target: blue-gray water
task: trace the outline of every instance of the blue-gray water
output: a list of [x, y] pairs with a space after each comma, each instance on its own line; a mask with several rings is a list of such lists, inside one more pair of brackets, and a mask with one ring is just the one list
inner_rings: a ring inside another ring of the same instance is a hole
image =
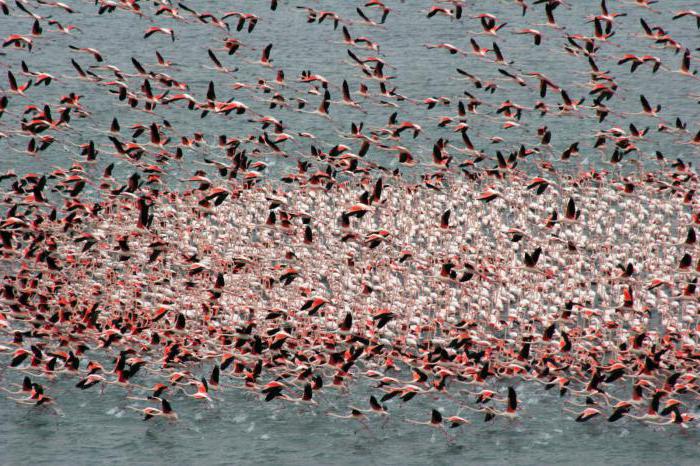
[[[516, 422], [475, 423], [458, 429], [455, 445], [448, 445], [439, 433], [400, 422], [403, 417], [422, 419], [431, 407], [428, 400], [388, 405], [397, 415], [384, 426], [373, 421], [371, 434], [353, 422], [328, 418], [323, 412], [333, 411], [332, 399], [315, 411], [269, 403], [229, 390], [210, 408], [180, 397], [172, 401], [182, 417], [179, 422], [142, 422], [138, 414], [124, 409], [130, 404], [117, 389], [77, 391], [69, 379], [51, 385], [62, 415], [24, 407], [0, 397], [0, 464], [418, 464], [584, 464], [700, 464], [700, 433], [697, 429], [655, 428], [626, 420], [610, 425], [597, 419], [582, 426], [561, 410], [557, 395], [522, 387], [523, 416]], [[43, 171], [78, 160], [76, 145], [95, 139], [102, 152], [112, 150], [106, 139], [92, 128], [106, 129], [115, 115], [123, 127], [167, 118], [180, 135], [203, 130], [212, 144], [219, 133], [243, 138], [253, 127], [242, 117], [207, 116], [182, 110], [183, 104], [157, 108], [158, 116], [127, 110], [103, 87], [74, 80], [70, 57], [86, 68], [97, 63], [89, 56], [68, 51], [67, 44], [99, 48], [108, 63], [132, 73], [131, 56], [153, 70], [155, 47], [177, 65], [164, 71], [189, 85], [188, 93], [203, 101], [208, 80], [214, 80], [220, 100], [233, 96], [263, 114], [274, 114], [295, 131], [310, 131], [318, 136], [316, 143], [328, 150], [355, 120], [373, 128], [384, 125], [391, 110], [368, 104], [368, 115], [332, 104], [332, 121], [286, 110], [271, 111], [255, 99], [263, 94], [229, 88], [236, 81], [254, 85], [258, 78], [273, 79], [275, 71], [244, 62], [257, 60], [266, 43], [273, 43], [273, 65], [283, 69], [290, 84], [306, 68], [327, 78], [336, 86], [346, 78], [354, 92], [362, 75], [351, 65], [340, 33], [329, 24], [306, 24], [301, 2], [281, 2], [277, 12], [268, 11], [267, 2], [189, 2], [189, 6], [218, 13], [234, 10], [254, 12], [262, 17], [253, 34], [231, 32], [245, 44], [233, 58], [220, 49], [224, 33], [212, 27], [178, 22], [162, 17], [152, 21], [121, 12], [98, 16], [93, 2], [67, 2], [80, 12], [72, 16], [56, 8], [36, 10], [83, 29], [69, 38], [52, 32], [44, 20], [45, 38], [39, 39], [32, 53], [5, 48], [0, 64], [18, 74], [21, 59], [33, 70], [50, 72], [59, 78], [47, 88], [31, 88], [27, 99], [13, 98], [0, 130], [15, 128], [22, 105], [50, 102], [71, 91], [78, 92], [91, 115], [83, 120], [74, 115], [72, 126], [49, 150], [34, 158], [12, 152], [7, 148], [24, 149], [25, 137], [0, 139], [0, 171]], [[424, 44], [448, 42], [468, 51], [471, 34], [480, 24], [468, 16], [488, 11], [509, 24], [497, 39], [507, 59], [521, 72], [542, 71], [576, 98], [587, 95], [587, 61], [564, 55], [562, 33], [538, 25], [545, 35], [542, 48], [532, 47], [531, 37], [512, 35], [510, 31], [545, 21], [542, 7], [532, 7], [524, 19], [512, 1], [468, 2], [462, 21], [424, 17], [430, 2], [386, 2], [393, 10], [384, 29], [349, 24], [352, 36], [367, 36], [381, 44], [380, 52], [353, 50], [361, 56], [380, 54], [391, 66], [384, 73], [398, 76], [389, 86], [414, 99], [449, 95], [454, 101], [449, 113], [438, 108], [426, 113], [424, 105], [401, 104], [399, 119], [419, 122], [426, 131], [415, 141], [406, 142], [424, 162], [429, 160], [432, 144], [439, 136], [459, 140], [451, 130], [436, 128], [437, 116], [455, 113], [454, 102], [466, 90], [495, 106], [506, 99], [530, 107], [537, 100], [534, 79], [526, 91], [499, 76], [495, 64], [424, 48]], [[599, 51], [598, 65], [614, 75], [621, 89], [613, 104], [616, 112], [639, 112], [639, 93], [663, 106], [662, 116], [671, 123], [677, 117], [690, 122], [689, 132], [697, 131], [699, 82], [664, 71], [652, 76], [647, 64], [633, 74], [615, 63], [623, 53], [657, 54], [669, 69], [677, 70], [681, 57], [668, 50], [651, 50], [649, 41], [639, 38], [639, 17], [660, 25], [692, 50], [700, 46], [700, 33], [691, 19], [671, 21], [672, 12], [698, 6], [696, 1], [666, 0], [655, 6], [663, 15], [611, 0], [609, 9], [628, 13], [616, 22], [617, 35]], [[652, 136], [639, 144], [647, 155], [659, 148], [670, 158], [698, 159], [697, 147], [677, 144], [675, 137], [654, 133], [658, 120], [637, 116], [612, 115], [602, 125], [590, 118], [548, 116], [541, 119], [533, 114], [524, 119], [522, 128], [499, 129], [501, 123], [468, 115], [473, 143], [493, 153], [489, 137], [502, 135], [504, 151], [538, 142], [534, 129], [545, 124], [552, 130], [556, 155], [580, 139], [583, 154], [559, 167], [569, 171], [610, 157], [591, 149], [593, 132], [613, 126], [651, 126]], [[554, 14], [569, 33], [591, 34], [592, 28], [582, 18], [599, 12], [597, 1], [572, 1], [572, 8], [559, 7]], [[488, 80], [498, 80], [499, 89], [493, 97], [483, 94], [454, 72], [458, 66]], [[185, 151], [185, 161], [171, 168], [171, 183], [203, 157], [222, 158], [216, 150]], [[0, 16], [0, 36], [29, 32], [32, 20], [15, 16]], [[341, 16], [357, 20], [354, 2], [310, 2], [306, 5], [337, 11]], [[205, 49], [212, 48], [227, 67], [239, 67], [237, 74], [225, 75], [211, 71]], [[176, 28], [177, 39], [174, 44], [164, 35], [142, 40], [143, 31], [152, 24]], [[375, 151], [367, 158], [394, 166], [395, 160]], [[298, 146], [286, 145], [287, 150], [308, 150], [309, 140], [301, 140]], [[491, 47], [492, 37], [474, 36], [482, 47]], [[100, 168], [115, 160], [104, 154], [99, 157]], [[317, 106], [318, 96], [306, 95], [311, 110]], [[555, 93], [546, 99], [553, 107], [560, 99]], [[341, 98], [337, 87], [331, 88], [333, 100]], [[483, 108], [482, 112], [495, 117], [495, 108]], [[134, 89], [140, 86], [140, 78], [130, 78]], [[271, 165], [284, 165], [286, 161], [267, 159]], [[445, 404], [446, 414], [453, 414], [456, 408]], [[2, 378], [19, 378], [7, 370]], [[120, 161], [124, 174], [132, 171]]]
[[[1, 460], [3, 464], [147, 464], [409, 464], [414, 465], [439, 464], [698, 464], [700, 433], [697, 429], [679, 430], [675, 426], [653, 427], [624, 419], [612, 425], [600, 419], [584, 424], [574, 423], [571, 415], [562, 411], [558, 394], [520, 387], [522, 417], [515, 421], [498, 420], [494, 423], [474, 423], [452, 431], [458, 438], [449, 445], [441, 434], [423, 426], [412, 426], [399, 419], [406, 418], [423, 419], [432, 407], [446, 408], [446, 414], [455, 414], [452, 404], [418, 398], [405, 405], [398, 401], [388, 404], [393, 416], [383, 428], [381, 419], [371, 422], [371, 434], [354, 421], [332, 419], [324, 411], [335, 412], [332, 398], [321, 403], [322, 408], [312, 410], [283, 403], [264, 403], [256, 398], [229, 390], [223, 396], [215, 393], [216, 403], [210, 408], [195, 400], [174, 399], [173, 406], [181, 415], [177, 423], [159, 420], [144, 422], [125, 406], [144, 404], [124, 399], [121, 389], [107, 388], [103, 396], [95, 389], [81, 393], [69, 384], [59, 384], [52, 392], [60, 401], [61, 416], [19, 407], [7, 402], [0, 403]], [[363, 405], [358, 396], [357, 406]]]

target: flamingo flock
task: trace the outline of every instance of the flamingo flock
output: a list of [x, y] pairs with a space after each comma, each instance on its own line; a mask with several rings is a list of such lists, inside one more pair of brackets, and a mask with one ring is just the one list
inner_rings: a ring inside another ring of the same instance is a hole
[[[61, 414], [62, 397], [85, 397], [85, 391], [117, 392], [136, 420], [174, 422], [193, 413], [177, 407], [192, 398], [205, 410], [226, 403], [224, 391], [329, 417], [374, 432], [392, 421], [437, 430], [451, 443], [458, 432], [486, 422], [529, 422], [523, 387], [558, 405], [573, 422], [636, 423], [680, 429], [695, 428], [700, 401], [700, 210], [696, 164], [700, 151], [699, 113], [674, 113], [677, 102], [644, 86], [662, 81], [689, 100], [700, 100], [694, 45], [679, 37], [699, 37], [700, 15], [692, 10], [667, 11], [654, 2], [593, 1], [575, 33], [568, 22], [569, 3], [559, 0], [515, 1], [499, 8], [511, 16], [498, 18], [483, 2], [449, 1], [412, 9], [400, 2], [367, 1], [327, 11], [303, 3], [271, 1], [255, 8], [224, 11], [206, 3], [132, 0], [75, 2], [0, 1], [3, 38], [1, 61], [7, 77], [0, 99], [0, 146], [3, 150], [1, 241], [0, 388], [7, 401], [49, 414]], [[402, 71], [381, 42], [397, 16], [414, 15], [416, 23], [446, 31], [444, 42], [413, 44], [417, 54], [450, 69], [461, 94], [418, 95], [402, 90]], [[283, 16], [310, 34], [331, 33], [343, 59], [323, 73], [305, 64], [305, 50], [298, 50], [296, 76], [279, 65], [277, 44], [255, 36]], [[118, 64], [96, 44], [80, 40], [89, 20], [106, 24], [116, 16], [132, 25], [129, 64]], [[528, 68], [508, 43], [516, 40], [585, 68], [562, 78], [556, 70]], [[627, 51], [617, 42], [619, 26], [634, 17], [635, 44], [646, 52]], [[46, 69], [43, 54], [60, 46], [66, 56], [60, 70]], [[198, 48], [204, 64], [177, 63], [179, 47]], [[400, 404], [432, 405], [419, 419], [400, 414]], [[181, 70], [196, 65], [199, 83], [187, 83]], [[57, 394], [55, 388], [69, 380], [73, 390]]]

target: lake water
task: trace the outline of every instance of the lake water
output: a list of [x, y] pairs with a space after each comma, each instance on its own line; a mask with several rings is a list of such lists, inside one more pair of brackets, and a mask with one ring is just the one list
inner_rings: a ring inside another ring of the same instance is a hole
[[[0, 397], [0, 464], [416, 464], [700, 464], [700, 431], [695, 423], [691, 429], [655, 428], [626, 420], [611, 425], [598, 419], [581, 426], [562, 410], [556, 394], [520, 387], [524, 415], [515, 422], [476, 423], [458, 429], [455, 444], [448, 444], [439, 433], [401, 422], [401, 418], [421, 419], [435, 405], [424, 399], [411, 403], [391, 402], [388, 409], [397, 413], [384, 427], [374, 422], [370, 433], [355, 422], [330, 418], [324, 414], [335, 410], [332, 397], [314, 411], [264, 402], [235, 390], [217, 395], [212, 408], [181, 397], [172, 401], [181, 415], [180, 422], [142, 422], [117, 389], [76, 391], [73, 378], [52, 384], [61, 414], [29, 409]], [[92, 2], [68, 2], [78, 13], [43, 7], [36, 11], [82, 30], [69, 37], [47, 31], [53, 29], [44, 20], [45, 37], [37, 39], [32, 53], [5, 48], [0, 63], [18, 76], [22, 59], [34, 70], [49, 72], [59, 79], [48, 87], [30, 89], [27, 100], [13, 96], [8, 112], [0, 122], [0, 132], [15, 128], [23, 105], [49, 103], [56, 105], [58, 97], [72, 91], [83, 94], [81, 102], [92, 114], [87, 118], [72, 117], [73, 129], [36, 158], [9, 151], [25, 149], [26, 137], [0, 138], [0, 171], [44, 172], [80, 159], [76, 145], [94, 140], [103, 153], [112, 150], [107, 138], [93, 128], [107, 129], [114, 116], [124, 129], [134, 124], [167, 119], [175, 129], [173, 137], [202, 131], [213, 146], [185, 152], [185, 159], [171, 167], [165, 179], [174, 186], [206, 157], [220, 159], [223, 155], [213, 144], [220, 133], [243, 138], [257, 127], [242, 117], [221, 117], [184, 111], [182, 103], [157, 108], [157, 116], [127, 109], [103, 87], [77, 80], [69, 59], [75, 58], [84, 68], [97, 63], [90, 56], [69, 51], [68, 45], [99, 48], [108, 63], [132, 74], [131, 57], [153, 70], [155, 48], [177, 65], [164, 71], [189, 85], [188, 93], [203, 101], [209, 81], [213, 79], [220, 101], [234, 96], [262, 114], [273, 114], [296, 132], [307, 131], [317, 135], [315, 143], [327, 150], [343, 138], [353, 120], [374, 128], [385, 125], [391, 109], [367, 103], [367, 114], [332, 104], [330, 121], [314, 115], [266, 108], [259, 92], [230, 87], [236, 81], [255, 85], [257, 78], [273, 79], [276, 71], [253, 64], [266, 44], [272, 43], [273, 65], [283, 69], [290, 84], [306, 69], [324, 76], [331, 82], [332, 100], [340, 99], [339, 85], [345, 78], [355, 92], [362, 76], [349, 60], [339, 27], [335, 32], [331, 24], [306, 24], [302, 3], [281, 1], [277, 12], [270, 12], [267, 2], [220, 1], [188, 2], [191, 7], [220, 14], [232, 10], [252, 12], [262, 17], [253, 34], [230, 32], [245, 44], [233, 57], [220, 50], [225, 32], [203, 24], [177, 22], [162, 16], [148, 19], [118, 11], [100, 16]], [[423, 47], [427, 43], [450, 43], [467, 51], [473, 35], [482, 47], [492, 47], [492, 37], [470, 34], [481, 27], [471, 15], [488, 12], [509, 23], [497, 40], [507, 59], [515, 62], [511, 71], [541, 71], [576, 98], [587, 96], [587, 60], [565, 55], [563, 33], [543, 27], [543, 46], [534, 48], [531, 37], [509, 33], [545, 21], [543, 7], [534, 4], [524, 18], [513, 1], [467, 2], [463, 19], [456, 22], [443, 17], [425, 18], [430, 2], [392, 1], [386, 28], [349, 24], [352, 36], [367, 36], [381, 45], [379, 52], [352, 49], [360, 56], [381, 55], [389, 65], [384, 73], [397, 76], [390, 87], [415, 100], [448, 95], [453, 101], [451, 108], [426, 111], [424, 104], [400, 103], [399, 121], [410, 120], [422, 124], [424, 131], [415, 141], [402, 140], [424, 163], [429, 161], [433, 142], [441, 136], [458, 143], [459, 134], [436, 126], [438, 116], [455, 113], [455, 102], [467, 90], [495, 107], [506, 99], [530, 108], [537, 101], [536, 81], [528, 79], [528, 89], [501, 78], [494, 64]], [[688, 140], [698, 129], [700, 82], [661, 70], [654, 76], [646, 64], [633, 74], [615, 62], [625, 53], [658, 55], [669, 69], [677, 70], [682, 56], [667, 49], [651, 49], [649, 40], [640, 39], [639, 17], [663, 26], [675, 39], [694, 50], [700, 46], [700, 32], [690, 18], [672, 22], [672, 12], [699, 6], [694, 0], [665, 0], [655, 5], [663, 14], [656, 14], [624, 2], [608, 1], [610, 9], [628, 14], [616, 20], [616, 35], [599, 51], [598, 66], [614, 75], [620, 89], [612, 105], [616, 112], [640, 112], [639, 94], [663, 106], [662, 115], [671, 125], [676, 117], [690, 122]], [[592, 148], [593, 132], [613, 126], [651, 126], [650, 136], [640, 144], [648, 158], [657, 149], [672, 159], [698, 160], [698, 146], [680, 145], [675, 137], [655, 132], [658, 120], [640, 116], [611, 115], [602, 125], [590, 118], [527, 115], [519, 128], [501, 129], [492, 106], [481, 110], [490, 117], [467, 116], [473, 143], [491, 152], [538, 144], [535, 128], [547, 125], [553, 134], [554, 160], [562, 170], [574, 171], [610, 159]], [[558, 21], [570, 33], [592, 34], [592, 26], [584, 18], [599, 11], [598, 1], [572, 1], [554, 11]], [[0, 36], [30, 32], [32, 22], [10, 4], [14, 16], [0, 16]], [[458, 76], [454, 69], [462, 68], [486, 80], [497, 80], [499, 90], [491, 97]], [[303, 5], [334, 11], [357, 22], [356, 2], [309, 2]], [[116, 174], [130, 174], [133, 168], [102, 153], [90, 173], [99, 173], [111, 161], [117, 164]], [[213, 48], [224, 65], [240, 69], [230, 76], [212, 71], [206, 48]], [[143, 41], [143, 31], [152, 24], [176, 29], [176, 42], [160, 34]], [[571, 162], [556, 162], [559, 152], [581, 140], [581, 154]], [[396, 158], [373, 150], [367, 159], [395, 168]], [[271, 173], [284, 173], [292, 159], [268, 158]], [[309, 140], [299, 139], [284, 146], [287, 150], [308, 152]], [[436, 405], [452, 415], [457, 408], [442, 401]], [[306, 95], [311, 110], [318, 105], [318, 96]], [[501, 145], [490, 145], [491, 136], [503, 136]], [[546, 100], [554, 107], [560, 99], [555, 93]], [[130, 78], [131, 87], [137, 89], [140, 78]], [[357, 389], [358, 405], [367, 393]], [[404, 170], [420, 174], [422, 166]], [[15, 377], [8, 368], [1, 377]], [[3, 368], [9, 359], [0, 356]]]

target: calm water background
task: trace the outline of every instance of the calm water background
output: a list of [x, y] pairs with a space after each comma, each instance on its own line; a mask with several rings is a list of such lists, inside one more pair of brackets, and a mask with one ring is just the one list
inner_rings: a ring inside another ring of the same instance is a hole
[[[39, 410], [28, 410], [0, 397], [0, 464], [170, 463], [175, 464], [536, 464], [565, 462], [579, 464], [700, 464], [700, 432], [696, 426], [686, 432], [673, 428], [653, 428], [624, 420], [613, 425], [594, 421], [581, 426], [562, 410], [556, 395], [520, 386], [523, 418], [515, 422], [477, 423], [458, 430], [456, 445], [448, 445], [440, 434], [401, 422], [401, 418], [423, 419], [435, 401], [417, 399], [403, 406], [393, 402], [388, 408], [397, 414], [383, 429], [375, 422], [371, 434], [352, 422], [328, 418], [322, 413], [333, 410], [332, 398], [317, 412], [300, 414], [300, 408], [264, 402], [234, 391], [220, 396], [212, 409], [179, 397], [172, 402], [183, 418], [178, 423], [140, 421], [137, 414], [125, 409], [131, 403], [115, 390], [78, 392], [69, 381], [59, 381], [51, 388], [63, 414], [58, 416]], [[385, 124], [390, 110], [368, 105], [369, 115], [331, 105], [332, 121], [289, 111], [270, 111], [248, 91], [228, 88], [235, 81], [254, 83], [257, 77], [273, 79], [274, 71], [243, 62], [257, 60], [264, 45], [273, 42], [272, 62], [283, 69], [290, 82], [305, 68], [326, 76], [333, 84], [348, 79], [352, 90], [358, 89], [359, 71], [350, 65], [340, 31], [328, 24], [306, 25], [304, 12], [283, 1], [276, 13], [269, 12], [266, 2], [189, 2], [190, 6], [219, 13], [230, 10], [250, 11], [262, 17], [253, 34], [231, 33], [246, 44], [233, 58], [218, 50], [217, 54], [226, 66], [241, 68], [232, 76], [210, 71], [206, 48], [221, 48], [223, 34], [214, 28], [182, 24], [161, 17], [155, 24], [176, 28], [177, 40], [173, 45], [166, 36], [143, 41], [142, 32], [154, 22], [120, 12], [98, 17], [91, 2], [67, 2], [82, 12], [72, 16], [53, 8], [50, 13], [64, 24], [76, 24], [84, 30], [70, 39], [56, 34], [38, 43], [33, 53], [7, 50], [0, 63], [18, 73], [21, 59], [33, 69], [59, 75], [59, 82], [29, 92], [30, 100], [13, 99], [1, 130], [6, 130], [23, 104], [49, 102], [72, 90], [84, 95], [82, 102], [93, 115], [84, 121], [74, 117], [73, 131], [36, 159], [13, 153], [8, 148], [24, 149], [25, 138], [0, 139], [0, 171], [43, 171], [78, 160], [74, 144], [95, 140], [103, 151], [112, 148], [92, 127], [107, 128], [113, 117], [118, 117], [123, 127], [167, 118], [181, 135], [203, 130], [213, 144], [218, 134], [242, 137], [254, 128], [241, 117], [208, 117], [202, 121], [196, 113], [159, 107], [158, 116], [126, 110], [103, 88], [60, 76], [75, 76], [70, 57], [85, 67], [96, 63], [87, 55], [70, 53], [66, 44], [97, 47], [109, 62], [131, 73], [131, 56], [150, 68], [156, 48], [179, 66], [164, 71], [190, 85], [189, 93], [202, 100], [209, 80], [214, 79], [220, 101], [234, 96], [264, 114], [275, 114], [296, 131], [310, 131], [318, 135], [317, 143], [326, 149], [337, 143], [353, 121], [376, 127]], [[503, 80], [495, 97], [486, 97], [465, 81], [456, 79], [455, 67], [464, 68], [487, 80], [498, 78], [496, 66], [422, 47], [424, 43], [448, 42], [468, 51], [468, 32], [479, 29], [477, 20], [426, 19], [423, 12], [431, 3], [408, 1], [394, 4], [387, 29], [349, 26], [353, 36], [365, 35], [380, 43], [384, 59], [398, 69], [385, 71], [399, 76], [394, 82], [401, 93], [417, 99], [443, 95], [457, 98], [465, 89], [496, 105], [507, 98], [522, 105], [532, 106], [537, 96]], [[698, 6], [696, 1], [666, 0], [655, 6], [664, 11], [663, 17], [619, 2], [608, 1], [611, 11], [624, 10], [629, 16], [619, 19], [613, 46], [603, 46], [598, 61], [601, 68], [613, 72], [622, 90], [612, 105], [619, 111], [640, 112], [638, 94], [643, 93], [654, 103], [663, 104], [666, 118], [698, 121], [698, 82], [661, 72], [654, 77], [645, 65], [633, 75], [614, 64], [622, 53], [656, 54], [672, 69], [677, 69], [681, 57], [668, 50], [649, 50], [649, 42], [631, 34], [640, 32], [639, 16], [666, 28], [675, 38], [694, 49], [700, 46], [700, 34], [691, 20], [671, 21], [669, 12]], [[469, 2], [464, 16], [487, 11], [510, 23], [498, 40], [506, 56], [522, 71], [543, 71], [576, 99], [589, 91], [576, 85], [588, 80], [586, 61], [562, 54], [563, 39], [546, 27], [543, 47], [532, 47], [530, 38], [507, 32], [545, 20], [541, 7], [522, 18], [512, 1]], [[603, 155], [590, 149], [593, 131], [618, 125], [626, 128], [629, 122], [654, 128], [658, 121], [644, 118], [611, 116], [604, 124], [575, 117], [547, 117], [539, 121], [534, 115], [524, 118], [524, 127], [504, 131], [493, 121], [468, 117], [475, 145], [488, 148], [488, 138], [497, 134], [506, 138], [504, 150], [538, 142], [533, 129], [546, 123], [553, 131], [553, 144], [558, 152], [582, 138], [582, 155], [559, 168], [572, 171], [603, 159]], [[425, 161], [437, 136], [457, 139], [449, 129], [434, 128], [423, 107], [403, 104], [399, 119], [416, 121], [428, 130], [409, 146]], [[598, 1], [573, 1], [571, 10], [559, 7], [555, 17], [571, 33], [591, 34], [592, 28], [580, 19], [598, 12]], [[641, 143], [645, 151], [662, 150], [669, 157], [697, 160], [697, 148], [676, 144], [670, 136], [655, 135], [650, 142]], [[178, 175], [191, 173], [192, 161], [223, 156], [214, 149], [187, 151], [181, 167], [173, 167], [168, 181], [176, 186]], [[31, 19], [0, 16], [0, 36], [30, 31]], [[356, 19], [354, 2], [309, 2], [309, 6], [337, 11], [341, 16]], [[381, 154], [371, 153], [368, 158], [390, 166], [394, 161]], [[93, 173], [115, 160], [103, 154]], [[357, 389], [357, 404], [364, 406], [367, 392]], [[267, 160], [277, 170], [284, 171], [286, 161]], [[491, 37], [476, 36], [481, 46], [491, 47]], [[309, 107], [316, 108], [319, 97], [308, 95]], [[17, 374], [6, 371], [2, 377], [19, 381]], [[553, 106], [560, 98], [554, 94], [546, 99]], [[454, 414], [454, 406], [444, 405], [446, 414]], [[122, 174], [131, 173], [131, 167], [121, 165]], [[333, 99], [339, 99], [340, 91], [332, 88]], [[430, 116], [447, 114], [436, 108]], [[376, 52], [356, 51], [362, 57]]]
[[[60, 401], [61, 417], [30, 411], [6, 402], [0, 403], [0, 442], [2, 464], [84, 464], [93, 463], [142, 464], [146, 463], [173, 464], [468, 464], [698, 464], [700, 434], [696, 428], [684, 432], [674, 428], [653, 428], [625, 420], [612, 424], [593, 421], [583, 425], [573, 422], [570, 415], [561, 411], [558, 395], [519, 387], [523, 405], [521, 419], [515, 422], [475, 423], [452, 432], [458, 436], [455, 444], [449, 446], [442, 435], [424, 427], [407, 425], [400, 418], [423, 419], [432, 407], [443, 408], [447, 405], [417, 398], [405, 405], [390, 402], [389, 409], [395, 416], [381, 429], [379, 420], [373, 423], [371, 434], [354, 422], [329, 418], [323, 414], [323, 408], [315, 414], [287, 404], [266, 403], [228, 390], [211, 409], [196, 401], [179, 399], [172, 404], [182, 417], [176, 424], [164, 421], [144, 422], [124, 406], [144, 404], [126, 400], [108, 387], [103, 396], [96, 391], [79, 392], [68, 383], [51, 390]], [[366, 398], [357, 397], [357, 405], [364, 406]], [[331, 399], [324, 406], [334, 412]], [[450, 406], [445, 413], [455, 413]]]

